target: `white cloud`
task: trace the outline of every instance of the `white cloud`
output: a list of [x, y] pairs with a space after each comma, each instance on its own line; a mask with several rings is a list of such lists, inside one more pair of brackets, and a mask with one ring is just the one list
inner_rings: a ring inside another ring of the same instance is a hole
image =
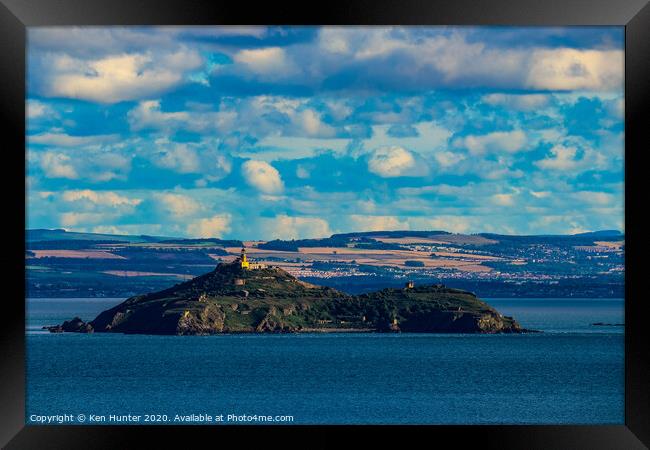
[[[191, 38], [193, 36], [264, 35], [269, 31], [263, 28], [252, 28], [230, 31], [224, 27], [189, 28], [168, 27], [145, 31], [134, 28], [97, 28], [46, 29], [30, 31], [30, 42], [38, 63], [38, 84], [45, 95], [71, 97], [109, 103], [125, 100], [149, 99], [187, 80], [212, 82], [211, 76], [258, 77], [262, 82], [279, 81], [316, 88], [339, 89], [343, 83], [335, 82], [328, 86], [324, 82], [337, 79], [336, 74], [350, 74], [348, 85], [365, 89], [406, 90], [447, 86], [529, 89], [622, 90], [623, 70], [623, 50], [599, 49], [546, 48], [527, 45], [504, 46], [475, 38], [472, 30], [456, 28], [436, 31], [410, 27], [321, 27], [315, 42], [282, 46], [243, 49], [232, 45]], [[232, 57], [234, 64], [214, 64], [202, 61], [200, 53], [189, 49], [178, 42], [192, 42], [188, 46], [226, 53]]]
[[529, 87], [537, 89], [562, 90], [594, 89], [599, 90], [621, 90], [623, 86], [624, 60], [623, 50], [580, 50], [568, 48], [559, 49], [542, 49], [532, 52], [530, 69], [526, 80]]
[[221, 237], [224, 233], [228, 233], [231, 229], [230, 224], [231, 224], [232, 216], [227, 213], [222, 214], [218, 214], [208, 218], [204, 218], [189, 224], [187, 227], [187, 232], [189, 236], [204, 238], [217, 237]]
[[488, 152], [500, 153], [498, 152], [514, 153], [525, 150], [527, 141], [526, 135], [522, 130], [505, 131], [499, 131], [490, 133], [483, 135], [469, 135], [455, 140], [454, 145], [457, 147], [466, 147], [472, 155], [481, 155]]
[[67, 212], [60, 214], [59, 222], [62, 227], [70, 227], [75, 226], [81, 224], [86, 225], [99, 223], [108, 220], [111, 216], [104, 213], [96, 212]]
[[551, 196], [553, 194], [549, 191], [532, 191], [531, 189], [530, 194], [534, 197], [540, 199], [547, 198]]
[[478, 175], [487, 180], [502, 180], [506, 178], [521, 178], [524, 176], [524, 172], [521, 170], [513, 170], [506, 167], [496, 169], [487, 171], [483, 173], [479, 172]]
[[82, 190], [68, 190], [63, 192], [62, 199], [67, 202], [89, 201], [94, 204], [108, 206], [135, 206], [141, 203], [141, 199], [126, 197], [111, 191], [95, 191], [87, 189]]
[[271, 135], [262, 139], [258, 142], [258, 146], [268, 149], [263, 152], [255, 151], [242, 151], [236, 152], [241, 158], [254, 158], [267, 161], [273, 161], [283, 159], [293, 159], [308, 158], [317, 154], [324, 149], [339, 154], [345, 154], [347, 148], [350, 142], [350, 139], [336, 138], [314, 138], [298, 136], [275, 136]]
[[28, 156], [30, 163], [37, 163], [47, 178], [86, 179], [95, 182], [103, 182], [115, 179], [125, 179], [131, 168], [131, 155], [125, 156], [120, 151], [122, 146], [102, 146], [88, 145], [73, 149], [60, 151], [48, 150], [44, 152], [37, 150], [29, 151]]
[[349, 215], [349, 230], [372, 231], [405, 230], [410, 228], [407, 221], [401, 220], [397, 216], [363, 215]]
[[137, 224], [109, 225], [99, 225], [89, 228], [77, 228], [78, 231], [87, 232], [87, 231], [95, 233], [125, 235], [160, 235], [163, 229], [162, 224], [152, 224], [141, 223]]
[[66, 227], [88, 226], [94, 224], [106, 225], [126, 215], [134, 214], [136, 207], [144, 201], [131, 195], [125, 195], [111, 191], [96, 191], [88, 189], [80, 189], [78, 190], [65, 190], [48, 197], [49, 202], [42, 205], [46, 214], [51, 215], [58, 215], [60, 225]]
[[445, 151], [441, 152], [434, 153], [434, 158], [442, 168], [448, 168], [454, 166], [458, 163], [466, 159], [465, 155], [458, 152]]
[[195, 173], [200, 172], [201, 166], [199, 156], [196, 151], [192, 149], [186, 144], [177, 144], [169, 149], [158, 153], [154, 158], [154, 163], [160, 167], [173, 170], [179, 173]]
[[550, 151], [552, 156], [546, 158], [535, 162], [534, 164], [543, 169], [553, 169], [563, 171], [577, 169], [580, 165], [580, 161], [576, 158], [577, 152], [577, 147], [567, 147], [563, 145], [557, 145], [552, 147]]
[[88, 170], [87, 177], [95, 181], [109, 181], [113, 179], [124, 179], [131, 168], [131, 159], [114, 151], [104, 152], [92, 156]]
[[87, 60], [71, 57], [66, 54], [51, 54], [43, 59], [50, 71], [44, 82], [46, 95], [81, 99], [105, 103], [113, 103], [150, 97], [161, 93], [183, 81], [185, 73], [199, 67], [202, 61], [197, 51], [185, 49], [180, 49], [174, 52], [161, 54], [143, 53], [125, 53]]
[[585, 203], [595, 205], [608, 205], [614, 203], [614, 195], [605, 192], [589, 191], [581, 191], [573, 194], [572, 195], [574, 198]]
[[78, 136], [73, 136], [63, 133], [53, 132], [55, 133], [44, 133], [36, 135], [32, 135], [27, 137], [29, 144], [37, 144], [61, 147], [75, 147], [91, 145], [99, 145], [119, 141], [119, 135], [100, 135]]
[[[300, 100], [279, 96], [261, 95], [241, 98], [235, 97], [222, 98], [215, 111], [213, 104], [187, 103], [185, 110], [175, 111], [163, 111], [160, 100], [150, 100], [142, 101], [126, 114], [132, 131], [137, 131], [150, 129], [163, 131], [167, 133], [181, 129], [202, 133], [212, 133], [219, 137], [220, 142], [235, 151], [239, 151], [241, 147], [251, 145], [228, 133], [235, 133], [239, 136], [249, 136], [261, 139], [302, 139], [307, 141], [307, 145], [326, 147], [333, 145], [333, 139], [336, 135], [337, 129], [326, 122], [318, 108], [310, 107], [307, 99]], [[269, 145], [284, 149], [283, 143], [279, 142], [260, 143], [258, 145]], [[304, 142], [298, 142], [297, 146], [304, 145]], [[343, 146], [349, 142], [345, 139]]]
[[277, 169], [276, 169], [267, 162], [255, 160], [247, 160], [242, 166], [242, 174], [248, 184], [262, 192], [268, 194], [274, 194], [280, 192], [284, 189], [283, 182]]
[[208, 172], [207, 178], [211, 181], [215, 181], [221, 178], [222, 176], [230, 173], [232, 169], [232, 163], [229, 158], [222, 154], [217, 154], [213, 156], [208, 155], [210, 158], [206, 165]]
[[371, 149], [394, 146], [404, 147], [423, 155], [433, 151], [442, 151], [446, 149], [448, 141], [452, 134], [450, 130], [435, 122], [421, 122], [413, 125], [417, 132], [417, 136], [411, 137], [395, 137], [388, 135], [389, 125], [378, 125], [372, 126], [372, 136], [362, 141], [365, 149]]
[[297, 125], [303, 130], [305, 135], [312, 137], [331, 137], [335, 135], [335, 130], [329, 125], [323, 122], [322, 121], [320, 115], [312, 109], [306, 109], [297, 114], [294, 119]]
[[344, 28], [338, 27], [324, 27], [319, 32], [318, 41], [318, 45], [327, 52], [342, 55], [349, 54], [351, 51], [350, 45], [348, 41], [348, 36]]
[[160, 100], [149, 100], [142, 101], [133, 109], [126, 114], [131, 128], [135, 131], [148, 128], [161, 129], [167, 129], [176, 127], [188, 122], [191, 116], [185, 111], [177, 112], [162, 112], [160, 106]]
[[408, 53], [412, 48], [412, 43], [407, 40], [398, 38], [394, 38], [393, 30], [389, 28], [378, 28], [368, 30], [363, 39], [355, 48], [354, 58], [360, 60], [365, 60], [385, 57], [391, 54], [399, 52], [404, 52]]
[[497, 205], [502, 206], [513, 206], [515, 202], [514, 201], [514, 194], [496, 194], [491, 197], [492, 202]]
[[54, 197], [55, 193], [52, 191], [42, 191], [37, 193], [38, 197], [39, 197], [42, 199], [48, 199]]
[[327, 221], [321, 218], [309, 217], [294, 217], [286, 215], [279, 215], [271, 219], [261, 219], [262, 227], [266, 235], [270, 236], [274, 239], [290, 239], [313, 238], [329, 237], [332, 233]]
[[536, 111], [548, 105], [550, 97], [548, 95], [540, 94], [529, 94], [517, 95], [498, 93], [485, 95], [482, 99], [485, 103], [495, 106], [504, 106], [515, 110], [526, 111]]
[[623, 77], [623, 54], [621, 50], [526, 47], [503, 47], [485, 42], [467, 39], [471, 32], [456, 29], [446, 33], [423, 33], [399, 27], [377, 27], [372, 29], [351, 27], [326, 27], [319, 31], [318, 49], [322, 52], [323, 63], [333, 68], [323, 67], [320, 72], [327, 74], [332, 70], [342, 70], [346, 67], [360, 67], [362, 62], [364, 67], [380, 67], [384, 71], [369, 74], [370, 77], [378, 77], [382, 82], [411, 87], [434, 87], [442, 85], [458, 85], [474, 87], [523, 88], [559, 90], [572, 89], [621, 90]]
[[135, 48], [142, 51], [154, 48], [164, 48], [174, 44], [174, 38], [173, 29], [165, 27], [156, 29], [150, 28], [145, 29], [134, 27], [112, 27], [102, 26], [94, 27], [90, 26], [74, 27], [35, 27], [28, 30], [29, 45], [48, 53], [63, 52], [76, 56], [82, 57], [124, 53]]
[[472, 226], [472, 220], [466, 217], [452, 216], [444, 215], [446, 216], [440, 216], [433, 218], [423, 218], [417, 217], [409, 218], [408, 221], [410, 229], [419, 230], [438, 230], [447, 231], [455, 233], [464, 233], [469, 231]]
[[[241, 177], [224, 196], [214, 197], [193, 190], [186, 195], [196, 203], [176, 197], [157, 200], [155, 193], [117, 191], [113, 194], [132, 200], [142, 196], [146, 204], [139, 207], [122, 203], [116, 210], [132, 209], [139, 214], [127, 221], [148, 222], [169, 219], [162, 229], [183, 234], [196, 220], [224, 211], [233, 212], [233, 238], [246, 233], [254, 237], [260, 219], [235, 212], [244, 202], [267, 217], [275, 215], [291, 236], [308, 235], [308, 225], [324, 232], [323, 219], [334, 231], [348, 231], [352, 212], [374, 227], [467, 229], [468, 224], [447, 221], [468, 215], [472, 231], [507, 225], [519, 231], [527, 228], [525, 206], [538, 207], [528, 217], [578, 207], [597, 217], [612, 217], [621, 203], [613, 188], [604, 185], [619, 174], [623, 157], [622, 92], [602, 75], [609, 69], [580, 61], [586, 54], [564, 55], [561, 50], [548, 80], [556, 88], [572, 83], [588, 86], [590, 90], [547, 94], [515, 94], [543, 91], [528, 84], [536, 49], [526, 42], [508, 47], [479, 33], [471, 37], [460, 28], [437, 30], [399, 28], [367, 30], [353, 27], [318, 31], [322, 39], [312, 42], [283, 41], [283, 51], [259, 49], [233, 57], [243, 47], [212, 37], [229, 33], [181, 31], [164, 39], [159, 30], [122, 35], [94, 32], [83, 42], [84, 30], [77, 29], [64, 45], [41, 39], [29, 59], [51, 62], [51, 72], [32, 64], [36, 99], [45, 97], [37, 88], [50, 78], [72, 75], [98, 83], [98, 96], [112, 96], [103, 84], [141, 83], [140, 77], [156, 71], [156, 60], [176, 52], [183, 41], [205, 52], [206, 66], [187, 71], [179, 61], [167, 60], [161, 69], [180, 76], [178, 83], [197, 73], [210, 76], [211, 88], [191, 87], [219, 94], [192, 100], [147, 93], [147, 86], [128, 93], [137, 103], [99, 108], [108, 121], [126, 107], [132, 135], [74, 136], [83, 119], [75, 127], [66, 120], [83, 115], [90, 106], [61, 99], [28, 101], [29, 117], [49, 117], [50, 107], [60, 114], [56, 127], [44, 120], [30, 122], [29, 186], [58, 193], [32, 204], [33, 225], [44, 225], [66, 212], [101, 212], [112, 209], [89, 205], [123, 201], [76, 193], [78, 206], [62, 201], [62, 189], [83, 189], [92, 182], [120, 179], [125, 182], [110, 183], [110, 189], [143, 188], [137, 172], [127, 178], [132, 162], [141, 170], [150, 164], [197, 176], [169, 176], [160, 181], [163, 192], [186, 193], [174, 186], [192, 184], [210, 189], [231, 170], [231, 158], [236, 158], [244, 176], [251, 171], [248, 183], [260, 192], [241, 188]], [[608, 114], [590, 134], [581, 123], [571, 126], [572, 107], [581, 96], [601, 100], [600, 109]], [[229, 80], [253, 78], [268, 92], [286, 92], [286, 86], [301, 87], [317, 96], [244, 95]], [[424, 191], [409, 198], [399, 198], [399, 188], [433, 187], [442, 182], [470, 186], [463, 192]], [[453, 101], [443, 91], [449, 85], [475, 92], [463, 101]], [[272, 67], [283, 60], [306, 62], [289, 74]], [[200, 141], [187, 142], [178, 147], [171, 141], [189, 132], [202, 133]], [[221, 64], [207, 55], [213, 50], [234, 58], [236, 64]], [[522, 206], [500, 218], [497, 204]], [[453, 174], [421, 180], [400, 178], [429, 174]], [[511, 187], [519, 187], [529, 205], [519, 201]], [[614, 193], [572, 195], [576, 189]], [[314, 220], [303, 223], [277, 214], [306, 217]], [[578, 170], [593, 170], [576, 185]], [[360, 169], [366, 180], [342, 172]], [[152, 47], [145, 40], [148, 33], [160, 41]], [[100, 222], [98, 226], [122, 226], [122, 221]], [[340, 162], [326, 175], [331, 157]], [[533, 114], [500, 114], [504, 111], [529, 111]], [[211, 36], [211, 40], [186, 38], [190, 35]], [[93, 63], [108, 62], [98, 71]], [[576, 225], [595, 223], [588, 218]], [[127, 56], [124, 65], [115, 58]], [[67, 63], [62, 54], [69, 47]], [[70, 215], [68, 224], [79, 220]], [[461, 137], [470, 129], [473, 136]]]
[[200, 210], [200, 204], [195, 200], [187, 195], [171, 193], [162, 193], [160, 194], [156, 194], [155, 196], [161, 207], [163, 212], [171, 215], [177, 218], [191, 216]]
[[617, 98], [605, 102], [605, 106], [612, 116], [618, 119], [624, 119], [625, 115], [625, 102], [624, 98]]
[[181, 129], [197, 132], [224, 132], [231, 131], [236, 126], [242, 126], [237, 120], [238, 114], [236, 108], [232, 110], [224, 109], [218, 111], [200, 110], [167, 112], [161, 110], [160, 100], [147, 100], [141, 102], [133, 109], [128, 112], [127, 116], [131, 129], [135, 131], [146, 129], [162, 130], [168, 132]]
[[348, 104], [348, 99], [342, 98], [333, 98], [325, 101], [326, 106], [329, 113], [336, 121], [342, 121], [349, 117], [354, 111], [354, 108]]
[[428, 171], [427, 167], [423, 164], [416, 164], [416, 159], [413, 153], [401, 147], [395, 146], [390, 147], [383, 147], [371, 152], [368, 162], [368, 170], [373, 173], [386, 178], [404, 176], [420, 176], [425, 175]]
[[237, 52], [233, 57], [234, 61], [243, 65], [252, 72], [273, 79], [283, 76], [296, 73], [298, 69], [296, 65], [286, 53], [284, 49], [279, 47], [268, 47], [257, 49], [247, 49]]
[[46, 176], [52, 178], [59, 178], [76, 179], [80, 177], [71, 163], [71, 158], [64, 154], [48, 151], [43, 154], [40, 159], [40, 165]]
[[44, 118], [57, 117], [58, 115], [54, 109], [49, 105], [34, 99], [29, 99], [26, 103], [26, 114], [28, 119], [37, 119]]

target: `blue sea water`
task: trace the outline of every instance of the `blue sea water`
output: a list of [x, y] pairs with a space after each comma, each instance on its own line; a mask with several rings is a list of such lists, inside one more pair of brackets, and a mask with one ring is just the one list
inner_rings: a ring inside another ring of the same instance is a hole
[[[195, 415], [195, 423], [205, 424], [198, 414], [211, 415], [213, 422], [222, 414], [223, 423], [269, 423], [269, 418], [292, 424], [622, 424], [624, 420], [624, 326], [592, 326], [594, 322], [624, 323], [624, 303], [622, 299], [492, 299], [486, 300], [504, 314], [513, 316], [524, 326], [544, 333], [516, 335], [362, 334], [233, 335], [207, 336], [153, 336], [110, 334], [53, 334], [41, 331], [41, 326], [59, 323], [76, 315], [90, 321], [101, 311], [118, 303], [123, 299], [27, 299], [27, 423], [40, 423], [42, 416], [69, 415], [76, 424], [81, 413], [87, 425], [92, 415], [103, 423], [144, 423], [147, 414], [172, 425], [176, 416]], [[129, 419], [109, 416], [129, 414], [142, 417]], [[228, 420], [229, 415], [239, 416], [238, 421]]]

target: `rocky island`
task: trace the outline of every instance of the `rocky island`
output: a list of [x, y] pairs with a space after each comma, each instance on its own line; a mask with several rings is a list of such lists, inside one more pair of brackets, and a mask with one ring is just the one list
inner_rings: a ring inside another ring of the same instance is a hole
[[198, 335], [230, 333], [299, 332], [392, 332], [457, 333], [518, 333], [527, 332], [513, 318], [504, 316], [472, 293], [439, 285], [415, 286], [408, 282], [403, 289], [385, 289], [372, 293], [353, 296], [328, 287], [318, 286], [301, 281], [282, 269], [249, 263], [243, 250], [240, 258], [231, 263], [221, 263], [213, 271], [161, 291], [132, 297], [120, 304], [99, 314], [95, 319], [87, 323], [78, 318], [46, 328], [53, 332], [103, 332], [145, 334]]

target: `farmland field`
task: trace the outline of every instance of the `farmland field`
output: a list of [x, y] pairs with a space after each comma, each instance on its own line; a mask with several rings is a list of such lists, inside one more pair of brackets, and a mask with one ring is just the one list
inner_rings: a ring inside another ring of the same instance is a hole
[[28, 291], [33, 297], [46, 296], [59, 291], [75, 296], [115, 296], [135, 294], [156, 288], [166, 287], [212, 270], [219, 262], [231, 262], [238, 257], [243, 244], [251, 261], [281, 267], [299, 278], [353, 292], [359, 292], [372, 286], [396, 286], [409, 279], [419, 282], [443, 282], [473, 290], [482, 295], [509, 296], [516, 292], [544, 296], [575, 296], [582, 292], [586, 296], [621, 296], [623, 283], [624, 240], [620, 233], [611, 237], [595, 236], [526, 236], [470, 235], [417, 232], [355, 233], [328, 238], [297, 241], [224, 241], [217, 239], [182, 239], [72, 233], [47, 229], [47, 233], [34, 233], [40, 240], [29, 241], [26, 257]]

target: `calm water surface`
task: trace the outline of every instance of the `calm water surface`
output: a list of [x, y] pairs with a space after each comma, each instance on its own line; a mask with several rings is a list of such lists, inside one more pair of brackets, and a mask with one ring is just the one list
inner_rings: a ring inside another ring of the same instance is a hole
[[87, 321], [123, 299], [29, 299], [27, 303], [27, 421], [34, 415], [131, 415], [162, 414], [172, 419], [177, 414], [293, 416], [293, 424], [371, 424], [394, 423], [425, 424], [527, 423], [620, 424], [624, 422], [624, 326], [592, 326], [596, 322], [618, 324], [624, 321], [623, 299], [488, 299], [489, 303], [506, 315], [512, 315], [525, 327], [545, 332], [523, 335], [343, 334], [251, 335], [193, 336], [149, 336], [110, 334], [53, 334], [41, 331], [41, 327], [62, 322], [76, 315]]

